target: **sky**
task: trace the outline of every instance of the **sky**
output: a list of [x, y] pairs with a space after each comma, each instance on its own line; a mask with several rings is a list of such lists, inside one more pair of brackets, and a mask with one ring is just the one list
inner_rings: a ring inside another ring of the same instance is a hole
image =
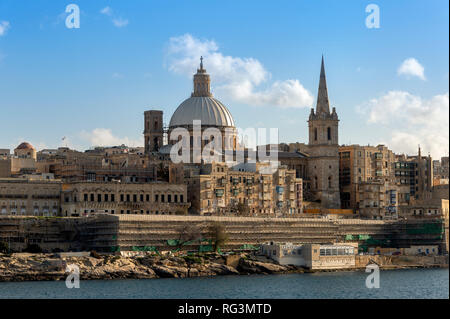
[[[419, 1], [252, 1], [202, 1], [97, 0], [93, 1], [25, 0], [0, 0], [0, 147], [13, 149], [22, 141], [30, 141], [38, 150], [66, 146], [80, 150], [95, 146], [118, 145], [143, 146], [144, 110], [162, 109], [166, 125], [175, 110], [192, 92], [192, 76], [198, 66], [200, 54], [204, 57], [204, 65], [211, 77], [213, 95], [228, 107], [238, 128], [278, 128], [279, 142], [308, 142], [307, 120], [311, 107], [315, 107], [322, 53], [324, 57], [330, 103], [337, 111], [340, 121], [339, 144], [386, 145], [396, 153], [416, 154], [419, 143], [423, 153], [438, 158], [449, 154], [449, 4], [443, 0]], [[79, 28], [68, 28], [65, 21], [72, 12], [65, 13], [68, 4], [76, 4], [80, 10]], [[379, 26], [368, 28], [374, 24], [373, 11], [366, 12], [366, 6], [376, 4], [379, 10]]]

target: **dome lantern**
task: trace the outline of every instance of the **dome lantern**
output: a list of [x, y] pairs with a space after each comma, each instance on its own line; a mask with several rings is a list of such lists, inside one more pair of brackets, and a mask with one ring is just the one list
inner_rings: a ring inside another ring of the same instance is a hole
[[194, 76], [193, 83], [194, 81], [194, 91], [191, 96], [194, 97], [212, 97], [212, 94], [210, 92], [210, 78], [209, 74], [207, 74], [205, 69], [203, 67], [203, 57], [201, 57], [200, 60], [200, 68], [197, 69], [197, 73]]

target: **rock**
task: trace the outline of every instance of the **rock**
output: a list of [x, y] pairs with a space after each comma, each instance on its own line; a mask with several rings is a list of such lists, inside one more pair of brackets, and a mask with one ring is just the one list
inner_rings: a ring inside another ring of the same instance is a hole
[[239, 275], [240, 273], [234, 268], [230, 266], [222, 264], [215, 263], [211, 263], [208, 265], [208, 269], [214, 272], [218, 275]]
[[154, 265], [153, 267], [152, 265], [152, 269], [159, 277], [166, 278], [177, 278], [178, 276], [177, 272], [174, 270], [164, 266], [158, 265]]
[[239, 260], [241, 259], [241, 256], [239, 255], [227, 255], [225, 259], [225, 263], [228, 267], [229, 266], [236, 268], [239, 264]]
[[271, 263], [267, 263], [263, 262], [244, 259], [240, 259], [238, 269], [239, 269], [245, 272], [252, 273], [270, 273], [268, 274], [283, 272], [287, 270], [287, 267], [282, 266]]

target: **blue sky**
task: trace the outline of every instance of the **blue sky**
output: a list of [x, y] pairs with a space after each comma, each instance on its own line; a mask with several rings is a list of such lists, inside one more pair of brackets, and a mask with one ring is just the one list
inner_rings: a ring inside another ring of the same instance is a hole
[[[311, 106], [315, 106], [321, 57], [324, 53], [330, 101], [340, 116], [340, 144], [370, 144], [385, 143], [396, 152], [415, 152], [418, 144], [435, 158], [448, 154], [449, 9], [447, 1], [148, 1], [141, 0], [127, 1], [32, 1], [0, 0], [0, 148], [14, 148], [21, 140], [31, 141], [38, 149], [56, 147], [65, 144], [82, 150], [94, 145], [125, 142], [136, 146], [142, 143], [143, 111], [154, 108], [163, 110], [166, 124], [177, 106], [190, 95], [198, 53], [205, 55], [205, 67], [211, 75], [214, 95], [230, 108], [238, 127], [278, 127], [281, 142], [307, 142], [307, 119]], [[81, 10], [80, 29], [68, 29], [65, 25], [65, 6], [71, 3], [77, 4]], [[367, 29], [365, 8], [372, 2], [380, 7], [380, 28]]]

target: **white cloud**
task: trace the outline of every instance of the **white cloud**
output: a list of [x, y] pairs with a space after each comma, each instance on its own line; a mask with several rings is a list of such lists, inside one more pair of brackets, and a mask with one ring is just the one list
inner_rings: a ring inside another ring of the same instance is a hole
[[112, 78], [116, 79], [120, 79], [123, 78], [123, 74], [116, 72], [112, 74]]
[[101, 10], [100, 13], [104, 14], [105, 15], [111, 16], [112, 15], [112, 11], [111, 7], [107, 6]]
[[397, 71], [398, 75], [414, 76], [418, 77], [423, 80], [426, 80], [424, 73], [424, 67], [414, 58], [409, 58], [405, 60], [404, 60], [402, 64], [400, 66]]
[[221, 95], [228, 96], [236, 101], [251, 105], [258, 105], [284, 107], [310, 107], [313, 103], [313, 98], [310, 92], [304, 88], [302, 84], [296, 79], [292, 79], [274, 82], [264, 89], [258, 89], [258, 86], [268, 82], [271, 75], [257, 59], [226, 56], [221, 53], [218, 46], [214, 40], [203, 40], [196, 38], [189, 34], [184, 35], [170, 38], [167, 54], [168, 64], [169, 70], [175, 73], [186, 75], [191, 77], [198, 66], [200, 56], [204, 57], [205, 67], [212, 76], [213, 83], [218, 85], [215, 88]]
[[107, 6], [101, 10], [100, 11], [101, 14], [111, 17], [111, 20], [114, 25], [115, 26], [119, 28], [127, 26], [129, 22], [127, 19], [123, 19], [122, 17], [118, 17], [113, 14], [113, 11], [111, 7]]
[[128, 25], [128, 21], [127, 19], [117, 18], [115, 19], [113, 19], [113, 24], [117, 27], [123, 27]]
[[134, 140], [127, 137], [118, 137], [114, 135], [110, 129], [102, 128], [96, 128], [90, 132], [82, 131], [80, 134], [83, 139], [89, 142], [91, 146], [115, 146], [125, 144], [125, 145], [135, 147], [144, 145], [142, 138], [138, 140]]
[[413, 154], [417, 153], [417, 146], [419, 143], [425, 153], [430, 152], [433, 157], [439, 158], [448, 154], [449, 148], [449, 92], [441, 95], [436, 95], [429, 99], [422, 99], [422, 98], [403, 91], [391, 91], [383, 96], [370, 100], [359, 108], [360, 112], [368, 116], [367, 122], [373, 124], [378, 124], [391, 132], [391, 138], [387, 145], [396, 152], [403, 152], [409, 154]]
[[0, 24], [0, 36], [4, 36], [6, 34], [7, 30], [11, 29], [10, 28], [10, 23], [7, 21], [1, 21]]

